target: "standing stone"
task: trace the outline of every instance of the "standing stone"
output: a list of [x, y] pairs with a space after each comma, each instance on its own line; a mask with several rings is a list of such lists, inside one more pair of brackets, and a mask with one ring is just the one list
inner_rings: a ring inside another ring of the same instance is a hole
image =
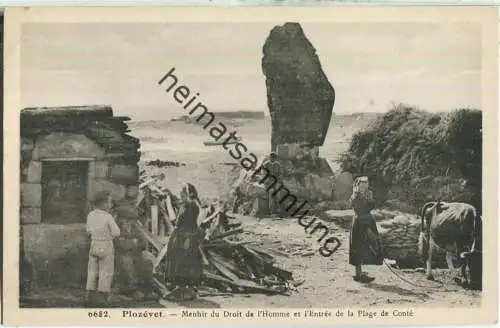
[[332, 115], [335, 97], [335, 92], [322, 69], [316, 50], [305, 35], [300, 24], [288, 22], [281, 26], [277, 26], [272, 29], [263, 47], [262, 67], [266, 80], [268, 106], [270, 111], [272, 126], [271, 147], [274, 152], [278, 145], [299, 143], [308, 144], [312, 146], [323, 146]]

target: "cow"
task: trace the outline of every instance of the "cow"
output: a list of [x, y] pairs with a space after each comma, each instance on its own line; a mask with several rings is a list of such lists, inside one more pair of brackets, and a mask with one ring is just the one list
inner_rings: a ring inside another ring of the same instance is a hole
[[[468, 283], [466, 269], [468, 263], [470, 268], [472, 262], [471, 258], [477, 258], [478, 248], [481, 241], [479, 237], [482, 234], [481, 229], [481, 222], [482, 218], [477, 214], [475, 207], [467, 203], [455, 202], [444, 202], [439, 201], [426, 203], [422, 208], [420, 212], [421, 224], [421, 232], [419, 238], [418, 246], [420, 255], [426, 263], [426, 275], [428, 280], [434, 280], [432, 269], [432, 262], [434, 254], [439, 249], [446, 251], [446, 259], [447, 265], [450, 270], [454, 270], [453, 257], [457, 258], [460, 264], [460, 270], [461, 276], [457, 276], [454, 280], [458, 283], [465, 287]], [[470, 256], [475, 253], [474, 257]]]

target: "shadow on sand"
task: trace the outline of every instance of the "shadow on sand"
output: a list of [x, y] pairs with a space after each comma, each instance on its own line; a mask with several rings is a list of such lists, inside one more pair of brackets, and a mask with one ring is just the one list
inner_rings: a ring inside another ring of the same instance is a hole
[[426, 293], [419, 292], [415, 292], [411, 290], [402, 288], [394, 285], [383, 285], [376, 283], [371, 283], [369, 284], [364, 285], [365, 287], [384, 292], [388, 292], [397, 294], [403, 296], [415, 297], [422, 301], [427, 300], [431, 297]]

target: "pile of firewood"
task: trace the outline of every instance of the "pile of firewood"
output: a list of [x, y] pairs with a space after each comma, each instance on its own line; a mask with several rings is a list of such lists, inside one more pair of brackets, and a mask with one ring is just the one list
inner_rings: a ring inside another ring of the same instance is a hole
[[[204, 276], [203, 285], [221, 292], [242, 293], [259, 293], [272, 294], [285, 293], [295, 288], [291, 272], [277, 267], [275, 258], [268, 254], [262, 249], [234, 240], [243, 230], [240, 222], [228, 215], [224, 203], [220, 202], [208, 205], [204, 210], [205, 215], [199, 225], [205, 238], [199, 250], [202, 256], [204, 267]], [[144, 174], [141, 178], [140, 193], [138, 204], [139, 212], [143, 212], [142, 218], [148, 219], [136, 221], [136, 228], [140, 232], [140, 236], [152, 246], [143, 252], [143, 256], [152, 262], [154, 275], [153, 283], [162, 295], [168, 292], [168, 286], [162, 283], [164, 279], [165, 265], [163, 260], [167, 252], [168, 237], [175, 225], [179, 201], [170, 191], [159, 186], [164, 176], [152, 177], [146, 177]], [[151, 232], [151, 217], [147, 218], [148, 214], [151, 215], [147, 208], [151, 204], [156, 204], [158, 211], [158, 221], [165, 221], [161, 228], [156, 235]]]

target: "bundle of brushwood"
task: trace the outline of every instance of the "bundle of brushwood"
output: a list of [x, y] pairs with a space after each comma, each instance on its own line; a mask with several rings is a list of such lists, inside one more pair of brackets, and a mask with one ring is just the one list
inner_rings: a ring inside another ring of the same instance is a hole
[[[224, 293], [249, 293], [282, 294], [295, 289], [297, 282], [293, 281], [292, 272], [276, 267], [276, 259], [260, 248], [234, 240], [237, 235], [243, 233], [240, 222], [228, 215], [223, 203], [210, 204], [205, 210], [207, 216], [200, 224], [201, 234], [205, 237], [199, 250], [202, 256], [204, 268], [203, 286], [212, 288]], [[138, 202], [144, 210], [146, 203], [153, 203], [151, 199], [164, 200], [158, 211], [162, 219], [169, 228], [154, 234], [146, 223], [149, 219], [136, 221], [136, 227], [143, 239], [153, 246], [143, 252], [143, 257], [153, 262], [154, 286], [162, 295], [168, 292], [168, 286], [163, 283], [165, 270], [164, 258], [167, 252], [168, 237], [175, 225], [179, 202], [169, 191], [158, 186], [161, 177], [147, 179], [143, 177], [141, 185], [141, 195]]]
[[420, 231], [420, 222], [418, 219], [404, 215], [398, 215], [391, 219], [377, 223], [381, 227], [379, 230], [386, 257], [395, 260], [400, 266], [407, 263], [415, 263], [419, 258], [417, 251], [418, 239]]
[[[231, 241], [224, 238], [244, 231], [238, 228], [204, 240], [199, 250], [202, 255], [204, 267], [203, 273], [204, 277], [203, 285], [223, 292], [246, 293], [282, 294], [295, 289], [292, 272], [276, 267], [276, 259], [260, 248], [242, 243]], [[167, 285], [162, 283], [165, 269], [164, 264], [160, 262], [162, 258], [158, 259], [158, 255], [163, 257], [166, 252], [162, 252], [166, 246], [151, 234], [138, 223], [138, 228], [147, 240], [153, 243], [157, 251], [144, 254], [146, 258], [150, 259], [156, 266], [154, 284], [164, 295], [168, 290]]]
[[[396, 260], [396, 262], [400, 267], [413, 268], [422, 265], [422, 260], [418, 252], [418, 241], [421, 228], [421, 222], [417, 217], [405, 214], [401, 214], [396, 216], [389, 220], [378, 222], [379, 231], [384, 249], [386, 258]], [[439, 254], [436, 258], [437, 265], [441, 267], [445, 264], [443, 254]]]
[[177, 215], [179, 201], [177, 197], [166, 188], [161, 185], [165, 178], [164, 174], [155, 175], [151, 176], [147, 175], [145, 171], [141, 171], [139, 179], [139, 192], [136, 204], [138, 215], [141, 219], [141, 224], [160, 237], [165, 237], [173, 230], [175, 219]]

